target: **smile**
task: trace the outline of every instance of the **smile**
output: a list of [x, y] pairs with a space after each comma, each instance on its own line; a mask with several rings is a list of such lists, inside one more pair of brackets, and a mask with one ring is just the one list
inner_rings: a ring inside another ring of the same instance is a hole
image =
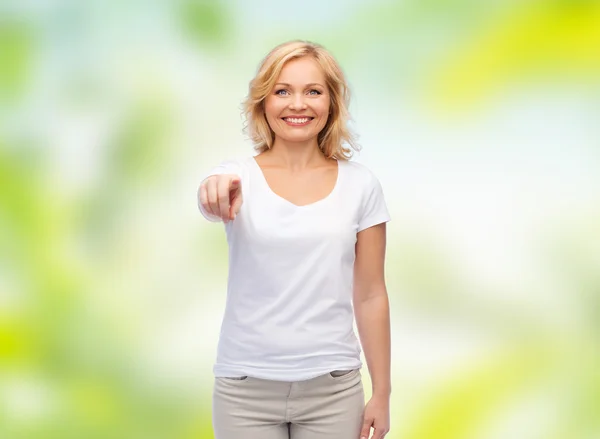
[[284, 120], [288, 125], [297, 126], [301, 126], [306, 125], [311, 122], [314, 118], [310, 117], [304, 117], [300, 118], [296, 117], [285, 117], [281, 119]]

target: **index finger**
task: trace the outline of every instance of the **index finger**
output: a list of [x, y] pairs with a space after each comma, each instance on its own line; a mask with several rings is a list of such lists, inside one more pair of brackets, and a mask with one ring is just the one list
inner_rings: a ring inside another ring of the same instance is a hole
[[220, 178], [218, 182], [217, 195], [219, 202], [219, 213], [222, 219], [225, 221], [229, 220], [230, 202], [229, 189], [232, 178], [228, 177], [229, 178]]
[[360, 439], [369, 439], [371, 429], [372, 421], [369, 419], [364, 418], [363, 421], [361, 430]]

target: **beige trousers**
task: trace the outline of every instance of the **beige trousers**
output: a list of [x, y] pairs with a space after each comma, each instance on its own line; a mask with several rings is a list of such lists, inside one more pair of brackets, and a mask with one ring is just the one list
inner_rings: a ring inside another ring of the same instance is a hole
[[216, 439], [359, 439], [365, 402], [360, 370], [356, 369], [349, 372], [341, 372], [335, 371], [306, 381], [288, 382], [266, 380], [251, 377], [233, 378], [215, 377], [213, 396], [213, 426]]

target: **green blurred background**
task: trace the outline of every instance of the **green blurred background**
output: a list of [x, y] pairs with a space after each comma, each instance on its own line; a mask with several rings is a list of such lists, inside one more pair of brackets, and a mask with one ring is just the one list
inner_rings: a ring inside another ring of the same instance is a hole
[[392, 439], [600, 439], [600, 1], [587, 0], [488, 0], [316, 1], [293, 2], [89, 0], [5, 1], [0, 4], [0, 439], [211, 439], [210, 410], [212, 367], [225, 298], [227, 250], [222, 226], [204, 221], [196, 207], [196, 189], [204, 173], [222, 159], [253, 153], [243, 134], [240, 104], [260, 59], [277, 43], [298, 38], [320, 42], [333, 52], [347, 73], [353, 94], [351, 110], [363, 149], [355, 158], [379, 175], [391, 212], [386, 271], [392, 309], [393, 353]]

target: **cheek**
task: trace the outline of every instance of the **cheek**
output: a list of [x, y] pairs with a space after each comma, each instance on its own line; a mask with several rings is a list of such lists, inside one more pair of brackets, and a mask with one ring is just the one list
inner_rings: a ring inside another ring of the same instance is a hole
[[265, 106], [264, 110], [264, 114], [269, 125], [272, 127], [273, 123], [276, 121], [277, 117], [277, 112], [275, 112], [272, 106]]
[[272, 99], [268, 98], [265, 102], [265, 113], [273, 117], [277, 117], [281, 112], [284, 105], [280, 100]]
[[266, 100], [264, 104], [264, 111], [266, 116], [269, 118], [273, 110], [273, 106], [271, 102], [268, 100]]
[[321, 116], [325, 117], [328, 115], [330, 107], [330, 102], [326, 101], [322, 102], [318, 105], [318, 110], [317, 110], [321, 115]]
[[329, 116], [330, 106], [329, 102], [325, 102], [320, 105], [316, 109], [319, 113], [322, 119], [327, 120]]

